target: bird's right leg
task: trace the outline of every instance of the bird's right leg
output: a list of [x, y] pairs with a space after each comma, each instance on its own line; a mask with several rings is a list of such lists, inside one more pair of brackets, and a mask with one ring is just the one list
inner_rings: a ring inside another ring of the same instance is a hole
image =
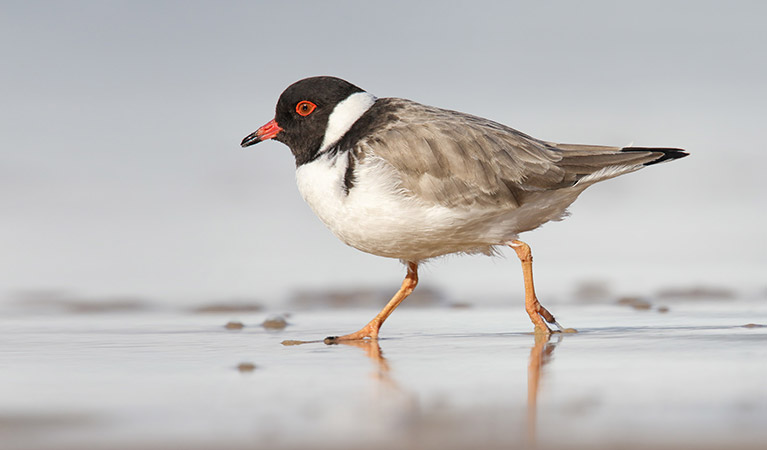
[[554, 324], [561, 331], [562, 327], [557, 323], [553, 315], [545, 308], [541, 305], [536, 296], [534, 288], [532, 268], [532, 257], [530, 247], [524, 242], [518, 240], [514, 240], [508, 244], [516, 253], [522, 265], [525, 289], [525, 307], [528, 314], [535, 327], [535, 332], [548, 335], [552, 332], [546, 323]]

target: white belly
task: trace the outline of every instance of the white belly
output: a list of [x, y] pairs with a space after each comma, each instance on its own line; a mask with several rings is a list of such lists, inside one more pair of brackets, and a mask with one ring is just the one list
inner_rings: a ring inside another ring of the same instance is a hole
[[[479, 210], [470, 208], [452, 209], [439, 205], [428, 204], [403, 192], [400, 187], [394, 170], [382, 160], [368, 157], [358, 164], [354, 187], [347, 193], [344, 189], [344, 177], [348, 162], [346, 154], [334, 156], [323, 155], [313, 162], [300, 166], [296, 172], [297, 182], [300, 193], [322, 222], [344, 243], [365, 252], [414, 262], [451, 253], [492, 253], [492, 246], [502, 244], [516, 238], [518, 232], [529, 230], [553, 218], [552, 214], [541, 212], [540, 217], [534, 217], [532, 226], [525, 208], [503, 211], [488, 209]], [[577, 193], [557, 210], [559, 216]]]
[[313, 162], [299, 167], [296, 172], [298, 187], [304, 199], [328, 228], [340, 239], [347, 244], [362, 251], [378, 255], [412, 261], [418, 261], [432, 257], [460, 251], [490, 251], [476, 248], [477, 242], [457, 230], [465, 221], [464, 215], [440, 206], [430, 206], [400, 192], [394, 172], [383, 161], [367, 158], [358, 165], [354, 187], [346, 194], [343, 181], [348, 162], [346, 154], [334, 157], [322, 156]]

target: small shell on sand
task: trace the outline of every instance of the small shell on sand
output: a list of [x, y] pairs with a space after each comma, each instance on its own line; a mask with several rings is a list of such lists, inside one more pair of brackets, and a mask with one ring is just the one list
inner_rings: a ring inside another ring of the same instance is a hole
[[257, 367], [256, 365], [250, 362], [242, 362], [237, 366], [237, 370], [241, 372], [253, 372]]
[[229, 330], [240, 330], [244, 328], [244, 324], [240, 322], [236, 321], [229, 321], [224, 327]]
[[267, 319], [261, 324], [263, 328], [273, 330], [278, 330], [286, 328], [288, 324], [284, 317], [280, 316], [274, 316]]

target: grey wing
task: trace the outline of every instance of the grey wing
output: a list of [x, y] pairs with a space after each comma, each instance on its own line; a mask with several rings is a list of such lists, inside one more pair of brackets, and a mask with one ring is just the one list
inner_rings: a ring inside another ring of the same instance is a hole
[[579, 181], [606, 168], [615, 167], [638, 168], [646, 162], [658, 158], [651, 150], [626, 152], [617, 147], [554, 144], [538, 140], [513, 129], [489, 120], [453, 111], [439, 109], [400, 99], [382, 99], [396, 105], [398, 120], [390, 122], [360, 144], [370, 152], [385, 160], [399, 172], [403, 188], [427, 202], [449, 206], [481, 205], [511, 208], [520, 206], [531, 192], [564, 188], [575, 185]]

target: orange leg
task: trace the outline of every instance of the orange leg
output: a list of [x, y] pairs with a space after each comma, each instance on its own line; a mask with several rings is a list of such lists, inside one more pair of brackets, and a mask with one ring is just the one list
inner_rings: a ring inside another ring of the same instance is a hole
[[370, 322], [357, 332], [341, 336], [332, 336], [325, 339], [325, 344], [331, 344], [340, 341], [369, 339], [374, 340], [378, 339], [379, 330], [383, 323], [404, 299], [410, 295], [415, 288], [418, 282], [417, 267], [417, 263], [409, 262], [408, 265], [407, 275], [399, 290], [382, 310]]
[[532, 262], [532, 257], [530, 247], [525, 243], [518, 240], [514, 240], [508, 245], [515, 250], [522, 265], [525, 289], [525, 307], [528, 314], [535, 327], [535, 332], [547, 335], [552, 332], [546, 324], [546, 322], [556, 325], [561, 330], [563, 329], [556, 321], [553, 315], [545, 308], [541, 305], [536, 296], [533, 283]]

